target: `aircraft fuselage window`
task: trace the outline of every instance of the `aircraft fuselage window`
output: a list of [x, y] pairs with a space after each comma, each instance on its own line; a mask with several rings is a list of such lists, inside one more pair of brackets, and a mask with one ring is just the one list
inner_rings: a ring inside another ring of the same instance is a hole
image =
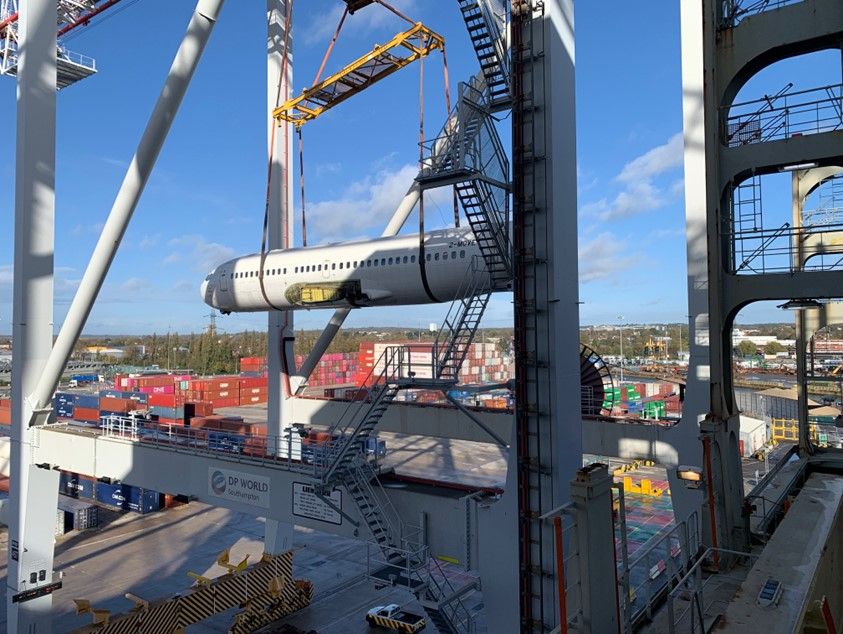
[[388, 265], [392, 265], [393, 263], [393, 258], [391, 257], [389, 258], [388, 259]]
[[466, 257], [466, 253], [465, 250], [461, 250], [460, 253], [460, 258], [463, 259]]
[[440, 259], [440, 255], [439, 252], [436, 252], [434, 255], [434, 260], [437, 261]]
[[386, 258], [381, 258], [380, 262], [382, 267], [386, 265]]
[[427, 253], [426, 255], [426, 259], [427, 261], [431, 261], [432, 257], [430, 253]]
[[336, 269], [336, 263], [332, 263], [331, 265], [331, 269], [334, 270]]
[[415, 263], [416, 261], [416, 257], [417, 256], [414, 255], [410, 256], [410, 261], [411, 263]]

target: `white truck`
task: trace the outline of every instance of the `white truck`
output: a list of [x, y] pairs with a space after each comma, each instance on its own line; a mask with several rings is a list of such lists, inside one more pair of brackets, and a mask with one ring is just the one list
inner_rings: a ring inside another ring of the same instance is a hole
[[400, 608], [399, 604], [390, 604], [383, 606], [378, 606], [371, 609], [367, 612], [366, 620], [371, 627], [380, 627], [410, 634], [421, 631], [425, 626], [425, 621], [424, 617], [408, 612]]

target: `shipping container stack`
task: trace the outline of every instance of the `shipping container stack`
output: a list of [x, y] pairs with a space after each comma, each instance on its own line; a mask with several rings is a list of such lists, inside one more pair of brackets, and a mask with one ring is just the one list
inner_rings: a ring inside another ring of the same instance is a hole
[[[356, 382], [359, 372], [359, 353], [325, 353], [308, 380], [308, 385], [313, 387], [346, 385]], [[296, 355], [296, 363], [298, 367], [304, 362], [305, 357], [301, 355]]]
[[215, 377], [191, 378], [177, 383], [178, 390], [185, 401], [194, 402], [198, 401], [210, 403], [215, 408], [240, 406], [240, 376], [217, 376]]
[[11, 403], [10, 399], [6, 398], [0, 398], [0, 425], [11, 425]]
[[240, 367], [239, 369], [241, 374], [260, 374], [265, 373], [267, 368], [266, 359], [262, 357], [240, 357]]
[[239, 405], [250, 405], [266, 403], [268, 398], [267, 377], [241, 377], [238, 382], [239, 388]]
[[[358, 370], [355, 378], [358, 385], [364, 385], [370, 383], [382, 369], [378, 363], [386, 347], [399, 345], [407, 347], [410, 352], [410, 365], [418, 378], [430, 378], [432, 371], [433, 342], [362, 342], [358, 352]], [[475, 343], [471, 345], [459, 374], [459, 384], [495, 383], [506, 381], [511, 378], [510, 366], [505, 361], [502, 354], [493, 343]]]

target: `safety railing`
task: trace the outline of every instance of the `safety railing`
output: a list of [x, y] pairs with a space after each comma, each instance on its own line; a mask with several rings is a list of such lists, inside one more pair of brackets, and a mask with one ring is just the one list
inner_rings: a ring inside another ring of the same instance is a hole
[[[724, 609], [745, 578], [751, 563], [759, 556], [749, 553], [719, 548], [709, 547], [670, 591], [667, 596], [668, 628], [669, 634], [708, 634], [706, 623], [718, 613], [718, 606]], [[727, 572], [706, 573], [704, 566], [716, 558], [737, 560], [737, 564]], [[679, 601], [686, 603], [684, 608], [676, 607]], [[723, 588], [728, 585], [732, 588]]]
[[[787, 223], [775, 229], [763, 228], [734, 231], [727, 228], [726, 234], [731, 250], [729, 261], [730, 273], [739, 274], [792, 273], [803, 271], [837, 271], [843, 269], [843, 245], [837, 244], [838, 238], [832, 234], [843, 232], [843, 222], [794, 227]], [[802, 264], [797, 263], [801, 253]]]
[[366, 575], [376, 583], [381, 583], [392, 586], [405, 587], [410, 590], [420, 585], [418, 573], [420, 565], [425, 566], [429, 556], [429, 548], [421, 542], [421, 531], [419, 531], [419, 541], [407, 548], [396, 546], [383, 545], [371, 540], [366, 542]]
[[784, 6], [798, 3], [804, 0], [723, 0], [722, 5], [722, 9], [721, 28], [727, 28], [734, 27], [747, 17], [780, 8]]
[[110, 415], [102, 417], [98, 425], [94, 424], [89, 428], [62, 422], [47, 425], [38, 429], [49, 431], [63, 431], [85, 435], [93, 435], [120, 439], [159, 449], [225, 458], [229, 460], [259, 464], [315, 476], [314, 448], [302, 444], [297, 432], [294, 428], [281, 435], [269, 435], [263, 436], [235, 433], [218, 429], [201, 429], [172, 424], [163, 424], [143, 419]]
[[798, 447], [794, 445], [791, 449], [782, 456], [773, 467], [746, 496], [745, 502], [749, 515], [749, 526], [754, 536], [762, 540], [771, 535], [785, 514], [789, 503], [790, 496], [799, 490], [804, 483], [807, 471], [804, 467], [804, 463], [793, 473], [786, 487], [779, 486], [771, 489], [770, 485], [779, 474], [784, 466], [790, 463], [795, 455], [798, 455]]
[[621, 585], [621, 603], [628, 631], [632, 632], [632, 626], [645, 617], [651, 619], [657, 604], [664, 597], [664, 593], [688, 570], [702, 543], [699, 516], [695, 511], [688, 519], [665, 530], [651, 539], [645, 547], [644, 552], [632, 553], [634, 557], [625, 570], [621, 561], [618, 578]]
[[421, 528], [403, 521], [389, 498], [386, 494], [372, 466], [362, 457], [358, 457], [349, 470], [347, 475], [356, 487], [377, 510], [378, 516], [378, 523], [382, 523], [389, 539], [389, 543], [380, 545], [386, 559], [394, 561], [396, 552], [407, 558], [408, 563], [416, 567], [425, 561], [423, 547], [423, 534]]
[[384, 389], [393, 384], [406, 382], [415, 375], [415, 370], [423, 368], [414, 368], [409, 346], [387, 346], [364, 379], [361, 384], [367, 387], [371, 398], [367, 401], [351, 401], [346, 407], [341, 415], [330, 429], [331, 435], [343, 435], [349, 433], [352, 427], [361, 421], [361, 413], [371, 408], [372, 404], [376, 402]]
[[437, 137], [421, 142], [424, 159], [420, 178], [429, 179], [435, 176], [448, 176], [459, 173], [476, 175], [503, 188], [507, 188], [509, 171], [508, 158], [492, 122], [492, 117], [488, 110], [488, 88], [480, 78], [474, 77], [467, 83], [459, 83], [459, 98], [452, 114]]
[[843, 85], [837, 84], [796, 92], [783, 92], [751, 101], [736, 103], [722, 109], [724, 125], [721, 138], [726, 146], [732, 147], [792, 138], [805, 135], [824, 133], [843, 129]]
[[[57, 49], [57, 59], [59, 62], [64, 61], [84, 68], [96, 72], [96, 62], [94, 58], [72, 51], [60, 46]], [[16, 69], [18, 61], [17, 43], [11, 43], [7, 46], [0, 46], [2, 53], [0, 53], [0, 74], [8, 73]]]
[[74, 52], [60, 46], [58, 49], [58, 59], [67, 61], [76, 65], [92, 70], [96, 71], [96, 63], [94, 58]]
[[430, 598], [439, 604], [439, 610], [448, 620], [453, 627], [460, 633], [471, 634], [475, 633], [475, 622], [471, 612], [464, 603], [458, 593], [457, 589], [449, 579], [436, 559], [429, 556], [426, 575], [421, 579], [428, 584], [427, 593]]

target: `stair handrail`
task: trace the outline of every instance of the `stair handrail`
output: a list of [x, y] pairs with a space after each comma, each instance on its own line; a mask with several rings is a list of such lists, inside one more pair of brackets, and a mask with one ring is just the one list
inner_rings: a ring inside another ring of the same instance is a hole
[[[473, 631], [473, 619], [470, 612], [457, 594], [457, 590], [445, 574], [436, 558], [431, 556], [428, 561], [427, 579], [422, 580], [427, 582], [427, 588], [435, 590], [434, 599], [440, 612], [445, 612], [446, 618], [456, 626], [465, 625], [467, 631]], [[431, 570], [431, 563], [438, 573], [442, 583], [439, 582]], [[457, 597], [446, 603], [442, 602], [449, 597]], [[447, 614], [448, 609], [452, 614]]]
[[[500, 259], [511, 278], [513, 271], [512, 262], [509, 214], [507, 209], [502, 210], [494, 208], [492, 209], [486, 209], [487, 222], [491, 225], [492, 234], [495, 242], [498, 248], [498, 252], [494, 255]], [[493, 199], [492, 185], [483, 181], [477, 181], [475, 185], [478, 193], [478, 198]], [[484, 257], [492, 257], [492, 254], [483, 253]]]
[[[449, 361], [453, 360], [454, 350], [457, 344], [457, 335], [464, 320], [465, 315], [475, 297], [485, 292], [490, 292], [491, 286], [491, 276], [485, 264], [485, 260], [480, 255], [473, 255], [470, 260], [464, 276], [434, 342], [432, 360], [434, 365], [432, 375], [436, 378], [442, 378]], [[455, 367], [455, 377], [444, 377], [456, 379], [459, 368]], [[464, 352], [463, 358], [458, 361], [460, 367], [464, 360]]]
[[508, 48], [505, 37], [506, 33], [506, 8], [501, 4], [502, 13], [496, 12], [490, 5], [490, 0], [476, 0], [489, 30], [489, 35], [496, 53], [504, 80], [508, 85], [510, 76], [509, 67], [509, 61], [507, 52]]
[[[470, 78], [468, 82], [460, 82], [458, 86], [458, 98], [440, 132], [434, 137], [421, 142], [424, 158], [422, 171], [424, 175], [438, 173], [449, 158], [456, 168], [465, 168], [466, 148], [478, 134], [483, 124], [482, 119], [484, 115], [490, 116], [488, 109], [488, 87], [481, 73]], [[468, 139], [465, 135], [465, 131], [472, 119], [479, 119], [476, 132]]]
[[[358, 485], [365, 489], [366, 493], [372, 500], [377, 502], [383, 518], [387, 525], [386, 529], [391, 548], [403, 551], [407, 554], [409, 563], [411, 557], [420, 558], [426, 548], [420, 541], [411, 541], [413, 535], [421, 535], [421, 528], [404, 522], [384, 490], [377, 473], [369, 462], [359, 457], [350, 467], [351, 476], [357, 478]], [[373, 487], [372, 482], [377, 483]]]
[[370, 384], [369, 395], [376, 389], [376, 394], [370, 400], [350, 401], [336, 423], [327, 431], [333, 437], [323, 445], [314, 449], [313, 460], [316, 475], [323, 480], [332, 472], [334, 466], [356, 440], [357, 431], [368, 418], [388, 391], [390, 385], [410, 379], [412, 375], [411, 356], [407, 345], [386, 346], [361, 385], [366, 385], [379, 369], [378, 377]]

